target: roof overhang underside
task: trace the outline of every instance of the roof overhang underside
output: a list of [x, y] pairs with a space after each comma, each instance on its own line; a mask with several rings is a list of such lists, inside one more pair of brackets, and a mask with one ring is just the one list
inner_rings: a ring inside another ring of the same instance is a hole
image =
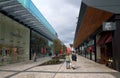
[[[97, 9], [90, 7], [87, 6], [86, 10], [84, 14], [84, 16], [82, 12], [79, 16], [78, 22], [79, 20], [80, 24], [79, 25], [79, 22], [77, 26], [80, 26], [76, 28], [79, 28], [75, 30], [78, 32], [76, 32], [74, 42], [74, 46], [76, 49], [79, 45], [80, 44], [84, 41], [93, 33], [101, 26], [103, 22], [108, 20], [113, 14], [112, 13]], [[84, 7], [83, 9], [81, 5], [81, 10], [80, 11], [85, 9]]]
[[86, 5], [99, 9], [110, 12], [117, 14], [120, 14], [120, 7], [119, 9], [120, 5], [120, 0], [82, 0]]
[[50, 32], [48, 28], [47, 29], [45, 25], [44, 27], [44, 24], [40, 21], [33, 15], [24, 7], [22, 6], [24, 5], [20, 4], [17, 0], [0, 0], [0, 12], [1, 12], [10, 17], [16, 21], [28, 27], [29, 28], [30, 28], [36, 31], [45, 37], [50, 40], [52, 40], [56, 39], [56, 36]]

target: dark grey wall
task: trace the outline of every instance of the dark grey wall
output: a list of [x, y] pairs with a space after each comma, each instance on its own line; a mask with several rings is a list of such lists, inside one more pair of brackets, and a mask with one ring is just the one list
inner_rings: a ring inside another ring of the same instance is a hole
[[113, 34], [113, 54], [114, 62], [115, 70], [116, 68], [119, 72], [120, 70], [120, 20], [116, 20], [115, 23], [116, 21], [116, 29]]

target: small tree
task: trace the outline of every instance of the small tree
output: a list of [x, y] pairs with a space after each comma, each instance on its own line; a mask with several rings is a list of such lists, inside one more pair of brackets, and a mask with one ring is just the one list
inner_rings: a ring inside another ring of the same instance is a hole
[[53, 42], [53, 50], [56, 55], [58, 55], [61, 49], [62, 49], [62, 45], [60, 40], [59, 39], [55, 39]]
[[64, 44], [63, 46], [63, 53], [66, 53], [67, 52], [67, 48]]

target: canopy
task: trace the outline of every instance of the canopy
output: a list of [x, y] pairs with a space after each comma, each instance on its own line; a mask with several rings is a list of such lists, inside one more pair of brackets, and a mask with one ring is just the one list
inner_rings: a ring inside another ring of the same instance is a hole
[[106, 44], [104, 43], [112, 42], [112, 34], [110, 33], [105, 33], [101, 35], [97, 43], [99, 45]]
[[4, 14], [18, 22], [29, 28], [31, 28], [31, 29], [36, 31], [42, 35], [50, 40], [56, 39], [57, 37], [56, 33], [54, 29], [52, 27], [47, 21], [36, 7], [31, 0], [0, 0], [0, 12]]

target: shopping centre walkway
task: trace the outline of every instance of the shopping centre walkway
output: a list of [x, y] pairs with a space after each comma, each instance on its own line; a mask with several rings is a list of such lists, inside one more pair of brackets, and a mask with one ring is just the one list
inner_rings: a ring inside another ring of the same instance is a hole
[[78, 55], [78, 60], [76, 64], [76, 68], [77, 67], [75, 70], [71, 69], [66, 69], [65, 66], [65, 62], [61, 64], [56, 65], [52, 65], [38, 66], [40, 64], [45, 61], [49, 60], [51, 58], [44, 58], [47, 59], [43, 61], [43, 59], [39, 60], [38, 62], [25, 64], [19, 64], [8, 66], [4, 66], [0, 67], [0, 78], [120, 78], [120, 73], [105, 66], [94, 62], [87, 59]]

